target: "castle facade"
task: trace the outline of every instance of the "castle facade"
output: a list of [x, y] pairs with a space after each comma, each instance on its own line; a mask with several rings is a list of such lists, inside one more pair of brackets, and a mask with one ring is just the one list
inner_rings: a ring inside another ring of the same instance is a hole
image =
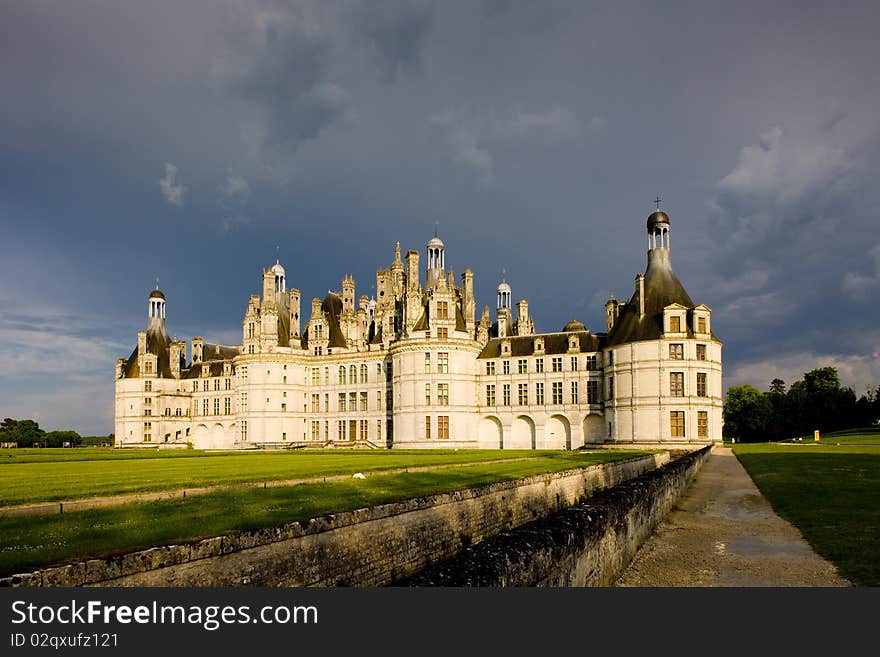
[[605, 331], [595, 333], [573, 320], [558, 332], [536, 334], [527, 301], [518, 301], [514, 317], [512, 290], [506, 282], [499, 284], [494, 322], [487, 306], [477, 319], [473, 271], [465, 270], [458, 281], [445, 264], [445, 245], [436, 235], [427, 243], [424, 281], [418, 251], [408, 251], [403, 261], [398, 242], [391, 267], [376, 272], [376, 299], [357, 295], [354, 279], [346, 275], [341, 290], [311, 301], [307, 320], [302, 314], [301, 290], [289, 288], [280, 262], [263, 272], [262, 295], [251, 295], [243, 315], [241, 344], [230, 346], [208, 343], [195, 336], [190, 343], [167, 336], [165, 295], [156, 288], [148, 297], [148, 322], [130, 356], [116, 360], [115, 443], [117, 447], [185, 447], [227, 449], [352, 446], [406, 448], [571, 449], [599, 443], [713, 442], [722, 440], [722, 345], [712, 332], [710, 307], [694, 304], [670, 267], [669, 216], [658, 209], [647, 220], [648, 256], [646, 273], [636, 275], [634, 292], [627, 302], [608, 299]]

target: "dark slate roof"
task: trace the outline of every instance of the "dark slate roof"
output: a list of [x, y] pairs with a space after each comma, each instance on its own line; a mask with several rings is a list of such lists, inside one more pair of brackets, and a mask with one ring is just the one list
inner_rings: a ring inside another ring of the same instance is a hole
[[640, 297], [637, 289], [618, 317], [608, 337], [608, 347], [629, 342], [658, 339], [662, 335], [663, 317], [663, 309], [670, 304], [677, 303], [691, 310], [695, 305], [672, 270], [667, 249], [655, 249], [650, 254], [644, 282], [645, 298], [645, 315], [639, 319]]
[[204, 343], [202, 353], [204, 362], [217, 360], [222, 361], [227, 360], [231, 360], [240, 354], [240, 348], [236, 346], [225, 346], [212, 343]]
[[277, 327], [278, 334], [278, 345], [286, 347], [290, 345], [290, 316], [289, 311], [286, 306], [279, 306]]
[[[171, 378], [170, 361], [170, 340], [167, 334], [163, 320], [152, 319], [147, 331], [147, 352], [157, 356], [157, 374], [163, 378]], [[123, 369], [125, 378], [131, 378], [140, 376], [139, 368], [137, 360], [138, 353], [136, 345]]]
[[423, 312], [413, 327], [412, 331], [428, 330], [428, 306], [426, 305], [423, 310]]
[[[203, 363], [197, 363], [195, 364], [191, 364], [190, 368], [181, 372], [181, 379], [197, 379], [202, 377], [202, 367]], [[209, 366], [209, 372], [208, 376], [215, 377], [222, 376], [224, 362], [217, 360], [204, 363]]]
[[467, 329], [465, 319], [458, 304], [456, 302], [455, 307], [456, 320], [455, 331], [466, 331]]
[[[501, 357], [501, 345], [503, 341], [509, 340], [511, 344], [510, 357], [520, 357], [534, 355], [534, 343], [537, 338], [544, 338], [544, 353], [548, 355], [568, 354], [568, 338], [573, 333], [569, 333], [560, 333], [540, 334], [525, 336], [513, 336], [506, 338], [494, 338], [489, 341], [477, 357], [481, 359], [497, 358]], [[594, 334], [584, 331], [575, 333], [579, 340], [579, 349], [581, 353], [598, 352], [604, 346], [605, 334]]]
[[340, 296], [331, 292], [325, 297], [321, 307], [329, 324], [329, 338], [328, 347], [347, 347], [347, 342], [341, 330], [339, 321], [343, 310], [343, 302]]

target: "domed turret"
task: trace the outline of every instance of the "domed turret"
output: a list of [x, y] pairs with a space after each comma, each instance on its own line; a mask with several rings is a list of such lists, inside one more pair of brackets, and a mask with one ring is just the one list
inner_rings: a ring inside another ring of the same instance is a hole
[[166, 299], [164, 293], [160, 291], [157, 284], [157, 286], [150, 294], [148, 298], [148, 319], [165, 319], [165, 307]]
[[657, 207], [655, 211], [651, 213], [647, 219], [646, 224], [648, 239], [648, 248], [649, 252], [659, 248], [669, 249], [669, 232], [670, 220], [668, 215], [660, 209], [660, 197], [655, 200]]
[[563, 328], [563, 332], [571, 332], [586, 331], [585, 325], [581, 322], [577, 320], [570, 320]]
[[433, 287], [444, 280], [445, 258], [445, 246], [442, 240], [438, 236], [435, 227], [435, 236], [426, 244], [427, 254], [427, 287]]
[[504, 279], [497, 287], [497, 309], [506, 308], [511, 309], [511, 303], [512, 293], [510, 285]]
[[286, 291], [285, 270], [277, 258], [276, 261], [271, 270], [274, 275], [275, 283], [275, 293], [282, 293]]

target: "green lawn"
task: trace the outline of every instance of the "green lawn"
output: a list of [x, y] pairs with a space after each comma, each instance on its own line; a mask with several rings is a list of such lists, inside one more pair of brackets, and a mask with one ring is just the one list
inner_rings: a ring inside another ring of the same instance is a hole
[[[373, 476], [360, 481], [355, 479], [266, 489], [252, 488], [225, 489], [204, 496], [148, 502], [136, 502], [112, 507], [52, 515], [0, 517], [0, 576], [55, 563], [219, 535], [230, 531], [274, 526], [288, 522], [446, 491], [458, 490], [531, 475], [614, 461], [645, 453], [610, 450], [605, 452], [528, 452], [535, 460], [476, 465], [441, 470]], [[409, 465], [422, 465], [425, 459], [438, 458], [438, 454], [421, 452], [408, 455]], [[274, 455], [285, 461], [287, 455]], [[499, 452], [489, 452], [497, 459]]]
[[531, 457], [537, 455], [535, 451], [461, 450], [293, 451], [227, 452], [222, 453], [187, 450], [142, 451], [82, 448], [65, 449], [9, 450], [0, 454], [0, 507], [30, 502], [71, 500], [79, 498], [239, 483], [318, 477], [414, 466], [436, 465]]
[[812, 442], [777, 444], [739, 444], [733, 446], [735, 453], [759, 488], [778, 513], [797, 527], [817, 552], [835, 564], [843, 576], [860, 585], [880, 586], [880, 433], [843, 433], [823, 436], [819, 444]]

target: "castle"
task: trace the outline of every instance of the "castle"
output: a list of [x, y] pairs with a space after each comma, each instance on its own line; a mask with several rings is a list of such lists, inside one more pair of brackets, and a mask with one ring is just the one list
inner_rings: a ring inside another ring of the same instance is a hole
[[130, 356], [116, 360], [115, 439], [116, 447], [186, 447], [218, 449], [355, 446], [405, 448], [475, 448], [570, 449], [597, 443], [706, 442], [722, 440], [722, 345], [712, 332], [710, 307], [694, 304], [673, 272], [670, 259], [669, 216], [658, 208], [647, 219], [648, 253], [646, 272], [637, 276], [630, 301], [607, 301], [605, 332], [591, 333], [581, 322], [571, 321], [559, 332], [536, 334], [527, 301], [518, 301], [513, 315], [511, 287], [504, 281], [498, 287], [495, 322], [486, 306], [477, 320], [473, 271], [465, 269], [458, 282], [445, 265], [445, 244], [435, 235], [426, 245], [426, 280], [421, 279], [419, 251], [408, 251], [404, 263], [398, 242], [391, 267], [376, 272], [376, 298], [357, 297], [354, 278], [344, 277], [341, 291], [313, 300], [302, 330], [300, 289], [288, 289], [281, 263], [263, 271], [262, 295], [251, 295], [243, 316], [241, 345], [224, 346], [193, 337], [187, 358], [187, 343], [167, 336], [165, 295], [156, 288], [148, 298], [148, 323]]

